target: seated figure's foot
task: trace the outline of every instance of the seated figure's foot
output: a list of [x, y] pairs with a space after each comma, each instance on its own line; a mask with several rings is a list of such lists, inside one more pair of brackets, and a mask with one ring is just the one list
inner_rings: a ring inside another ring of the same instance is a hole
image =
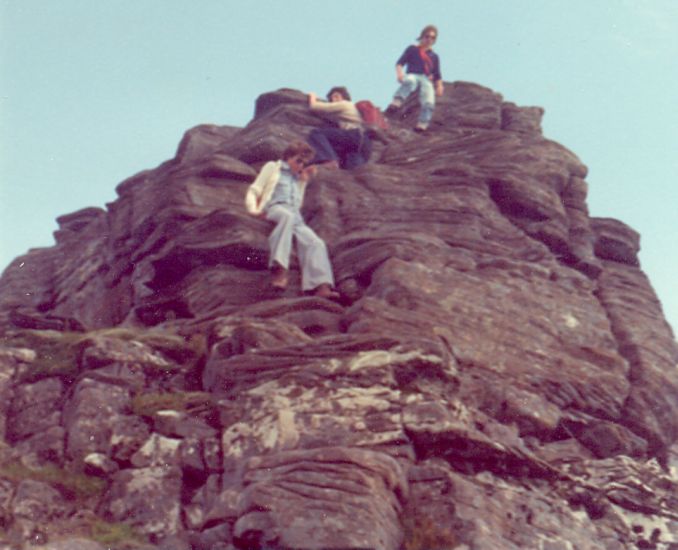
[[275, 290], [283, 291], [287, 288], [288, 282], [288, 271], [281, 266], [275, 265], [272, 269], [271, 287]]
[[420, 133], [424, 133], [428, 128], [429, 124], [425, 122], [418, 122], [414, 129], [415, 132]]
[[390, 115], [395, 113], [402, 107], [403, 101], [400, 97], [395, 97], [387, 108], [385, 112]]
[[316, 296], [332, 300], [337, 300], [340, 298], [340, 294], [332, 289], [332, 287], [327, 283], [325, 283], [320, 285], [314, 290], [313, 294]]

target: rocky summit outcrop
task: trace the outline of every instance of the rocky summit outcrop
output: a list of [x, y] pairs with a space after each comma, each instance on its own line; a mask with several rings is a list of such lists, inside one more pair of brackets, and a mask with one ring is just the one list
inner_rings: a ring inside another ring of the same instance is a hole
[[0, 432], [6, 441], [0, 452], [0, 548], [99, 550], [103, 548], [216, 549], [345, 549], [604, 550], [678, 547], [678, 347], [650, 283], [638, 265], [639, 235], [619, 221], [588, 216], [586, 168], [574, 153], [542, 136], [540, 107], [518, 107], [480, 85], [448, 82], [428, 134], [412, 133], [417, 104], [409, 102], [374, 147], [371, 162], [353, 171], [322, 170], [306, 192], [305, 219], [328, 242], [341, 302], [299, 294], [297, 264], [292, 265], [293, 285], [283, 296], [268, 289], [267, 253], [268, 222], [246, 216], [243, 199], [247, 187], [265, 160], [278, 158], [286, 144], [324, 122], [309, 112], [301, 92], [283, 89], [257, 98], [254, 119], [244, 128], [202, 125], [186, 132], [173, 159], [120, 183], [115, 202], [60, 217], [55, 246], [17, 257], [0, 278]]

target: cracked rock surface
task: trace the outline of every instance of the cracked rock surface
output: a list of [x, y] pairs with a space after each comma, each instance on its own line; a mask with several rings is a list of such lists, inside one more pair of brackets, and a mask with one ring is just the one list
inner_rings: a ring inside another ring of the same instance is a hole
[[427, 134], [412, 133], [417, 104], [407, 102], [365, 165], [353, 171], [321, 171], [307, 189], [304, 218], [327, 243], [341, 297], [339, 303], [300, 294], [298, 266], [293, 261], [290, 287], [283, 296], [268, 289], [267, 222], [246, 216], [245, 190], [265, 161], [278, 158], [289, 140], [302, 139], [322, 121], [308, 111], [303, 93], [285, 88], [257, 98], [254, 118], [244, 129], [203, 124], [185, 132], [173, 159], [120, 183], [115, 202], [59, 217], [54, 247], [31, 250], [4, 270], [0, 284], [0, 549], [145, 550], [310, 549], [622, 550], [632, 548], [678, 550], [678, 345], [637, 257], [641, 236], [620, 221], [588, 216], [586, 167], [573, 152], [541, 135], [541, 108], [515, 106], [493, 91], [471, 83], [448, 83]]

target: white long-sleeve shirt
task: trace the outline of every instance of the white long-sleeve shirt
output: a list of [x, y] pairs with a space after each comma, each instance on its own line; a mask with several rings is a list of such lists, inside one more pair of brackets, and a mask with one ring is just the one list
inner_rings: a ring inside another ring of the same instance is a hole
[[311, 108], [311, 110], [325, 115], [330, 119], [336, 122], [340, 128], [346, 130], [362, 128], [362, 118], [358, 110], [353, 102], [348, 100], [333, 102], [327, 102], [317, 101]]
[[[280, 176], [280, 172], [283, 161], [279, 160], [277, 161], [269, 161], [263, 166], [253, 183], [249, 187], [245, 199], [245, 205], [248, 212], [253, 215], [258, 215], [264, 211], [272, 196]], [[303, 202], [304, 192], [308, 182], [295, 178], [299, 189], [299, 209]]]

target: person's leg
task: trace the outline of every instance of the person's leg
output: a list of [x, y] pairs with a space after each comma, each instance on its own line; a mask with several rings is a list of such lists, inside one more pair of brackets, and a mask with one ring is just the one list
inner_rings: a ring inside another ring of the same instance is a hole
[[[309, 227], [305, 223], [299, 214], [294, 232], [297, 244], [297, 250], [302, 273], [302, 291], [308, 291], [312, 290], [321, 291], [325, 289], [330, 290], [334, 285], [334, 279], [326, 245], [322, 239]], [[338, 297], [339, 294], [331, 296], [325, 295], [325, 297]]]
[[314, 164], [320, 164], [333, 161], [339, 164], [339, 158], [332, 145], [330, 137], [336, 129], [334, 128], [316, 128], [311, 131], [308, 138], [308, 142], [315, 151], [315, 157], [311, 162]]
[[337, 135], [337, 138], [333, 145], [340, 159], [340, 166], [344, 169], [353, 169], [365, 163], [366, 159], [362, 156], [363, 150], [363, 139], [367, 140], [362, 130], [356, 129], [351, 130], [340, 130], [341, 135]]
[[285, 288], [287, 284], [287, 271], [289, 268], [289, 261], [292, 248], [292, 238], [294, 233], [295, 213], [292, 209], [282, 205], [274, 205], [266, 212], [266, 219], [276, 223], [275, 228], [268, 237], [270, 251], [269, 264], [273, 274], [273, 278], [272, 285], [278, 288]]
[[415, 75], [410, 74], [406, 74], [395, 94], [392, 101], [386, 110], [386, 114], [392, 114], [398, 111], [404, 102], [409, 96], [410, 94], [414, 92], [418, 84]]
[[422, 127], [422, 129], [426, 129], [428, 126], [432, 117], [435, 104], [435, 93], [434, 86], [430, 79], [424, 75], [419, 75], [419, 93], [420, 111], [418, 119], [418, 127]]
[[[361, 134], [359, 130], [346, 130], [338, 128], [324, 128], [319, 130], [319, 134], [322, 134], [322, 138], [316, 137], [316, 141], [322, 139], [323, 143], [321, 153], [316, 152], [316, 156], [311, 163], [317, 164], [331, 160], [335, 160], [341, 167], [345, 167], [347, 155], [351, 152], [359, 150]], [[326, 158], [331, 155], [332, 158]]]
[[349, 159], [347, 159], [347, 168], [355, 168], [364, 164], [368, 162], [371, 156], [372, 148], [372, 142], [367, 132], [363, 132], [358, 146], [357, 153], [353, 157], [353, 162], [350, 163], [351, 165], [349, 166]]
[[414, 92], [418, 84], [417, 80], [416, 75], [410, 74], [406, 74], [403, 79], [398, 89], [394, 95], [394, 99], [399, 99], [401, 103], [407, 99], [412, 92]]

